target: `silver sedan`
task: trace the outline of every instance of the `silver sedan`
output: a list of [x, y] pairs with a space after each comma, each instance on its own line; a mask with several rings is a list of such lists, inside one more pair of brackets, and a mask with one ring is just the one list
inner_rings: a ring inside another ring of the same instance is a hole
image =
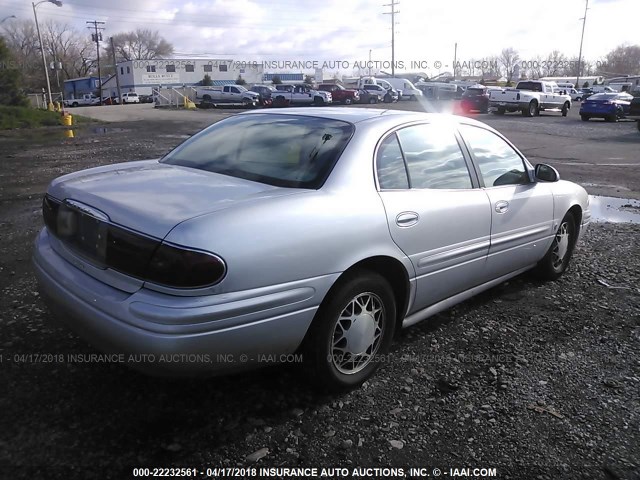
[[545, 164], [532, 166], [514, 145], [490, 127], [470, 119], [444, 115], [355, 108], [306, 108], [242, 113], [216, 123], [184, 142], [163, 158], [94, 168], [61, 177], [51, 183], [42, 202], [45, 226], [36, 239], [34, 263], [41, 290], [55, 315], [100, 349], [130, 355], [136, 368], [171, 373], [225, 372], [301, 358], [315, 382], [331, 389], [355, 388], [376, 372], [396, 332], [531, 268], [543, 279], [556, 279], [567, 269], [574, 247], [590, 220], [588, 196], [582, 187], [560, 179], [557, 170]]

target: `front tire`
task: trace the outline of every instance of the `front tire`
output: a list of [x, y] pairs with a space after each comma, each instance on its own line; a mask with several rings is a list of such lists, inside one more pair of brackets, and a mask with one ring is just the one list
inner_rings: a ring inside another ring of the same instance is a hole
[[396, 322], [396, 304], [392, 289], [386, 279], [374, 272], [366, 270], [359, 270], [348, 274], [333, 287], [321, 305], [310, 328], [303, 347], [304, 365], [314, 383], [323, 388], [332, 391], [342, 391], [356, 388], [373, 375], [381, 363], [376, 357], [387, 353], [393, 338]]
[[568, 102], [565, 102], [562, 108], [561, 112], [563, 117], [566, 117], [568, 113], [570, 106]]
[[563, 219], [560, 224], [550, 247], [545, 256], [538, 264], [535, 272], [540, 279], [545, 280], [556, 280], [567, 270], [575, 245], [577, 238], [577, 232], [576, 219], [572, 213], [568, 212]]
[[377, 98], [375, 97], [370, 97], [369, 102], [369, 104], [377, 104]]
[[343, 102], [345, 106], [346, 104], [347, 106], [352, 104], [352, 98], [345, 98]]
[[323, 106], [325, 103], [324, 99], [320, 97], [314, 97], [314, 105], [319, 106]]
[[588, 121], [590, 118], [590, 116], [585, 114], [581, 114], [580, 116], [582, 121]]

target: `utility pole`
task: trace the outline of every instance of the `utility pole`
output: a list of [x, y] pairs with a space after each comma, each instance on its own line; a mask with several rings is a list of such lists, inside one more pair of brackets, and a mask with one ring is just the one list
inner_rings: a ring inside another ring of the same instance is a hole
[[[87, 21], [86, 23], [93, 26], [95, 33], [92, 33], [92, 41], [96, 42], [97, 58], [98, 71], [99, 97], [99, 104], [103, 106], [102, 95], [102, 81], [100, 63], [100, 43], [99, 43], [102, 39], [102, 35], [101, 30], [104, 30], [104, 27], [99, 27], [99, 25], [104, 25], [106, 22], [99, 21], [93, 20], [95, 21]], [[88, 27], [86, 28], [92, 29], [92, 27]]]
[[575, 88], [578, 89], [580, 88], [579, 81], [580, 81], [582, 52], [585, 27], [588, 7], [588, 0], [586, 0], [584, 17], [582, 18], [583, 22], [581, 38], [579, 53], [577, 75], [577, 79]]
[[391, 73], [392, 77], [395, 77], [395, 15], [401, 12], [394, 9], [400, 3], [396, 0], [391, 0], [391, 4], [382, 5], [391, 7], [391, 12], [384, 12], [384, 14], [391, 15], [391, 49], [392, 47], [391, 56]]
[[116, 59], [115, 49], [113, 37], [111, 35], [110, 40], [110, 42], [112, 50], [112, 58], [114, 66], [115, 71], [115, 75], [117, 88], [118, 100], [121, 105], [124, 105], [124, 102], [122, 100], [120, 84], [119, 80], [118, 69]]
[[454, 81], [456, 80], [456, 76], [457, 58], [457, 41], [454, 45], [454, 56], [453, 71]]

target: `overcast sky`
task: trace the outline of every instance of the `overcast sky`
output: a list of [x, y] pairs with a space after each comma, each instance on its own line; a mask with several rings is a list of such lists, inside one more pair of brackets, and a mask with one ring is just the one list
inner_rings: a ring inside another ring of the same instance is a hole
[[[367, 61], [370, 49], [373, 60], [391, 60], [391, 18], [383, 13], [390, 11], [389, 0], [134, 0], [63, 0], [63, 8], [45, 2], [38, 7], [39, 20], [53, 19], [71, 23], [84, 30], [86, 20], [106, 21], [105, 36], [142, 27], [156, 30], [174, 45], [176, 53], [184, 58], [196, 53], [237, 60], [314, 60]], [[400, 0], [396, 20], [396, 60], [425, 62], [431, 67], [437, 60], [445, 65], [451, 63], [456, 41], [460, 60], [496, 55], [506, 46], [517, 49], [523, 61], [558, 49], [570, 57], [578, 56], [585, 0]], [[618, 44], [640, 44], [640, 34], [637, 26], [640, 15], [640, 0], [589, 0], [583, 51], [584, 58], [597, 61]], [[26, 0], [0, 0], [0, 19], [13, 14], [20, 18], [33, 18], [31, 3]]]

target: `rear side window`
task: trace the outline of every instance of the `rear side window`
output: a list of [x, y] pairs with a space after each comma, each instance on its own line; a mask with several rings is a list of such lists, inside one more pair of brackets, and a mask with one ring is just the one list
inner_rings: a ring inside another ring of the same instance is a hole
[[453, 127], [448, 125], [425, 124], [409, 127], [399, 130], [397, 134], [407, 166], [411, 188], [432, 189], [467, 189], [472, 188], [471, 178], [465, 159], [455, 136]]
[[162, 163], [184, 166], [251, 180], [272, 185], [295, 188], [320, 188], [330, 173], [354, 131], [353, 124], [341, 121], [308, 116], [269, 114], [252, 114], [233, 117], [220, 121], [186, 141], [162, 159]]
[[406, 169], [402, 153], [396, 135], [392, 134], [383, 141], [378, 149], [377, 160], [376, 164], [379, 184], [381, 189], [409, 189], [409, 184]]
[[478, 164], [485, 187], [525, 184], [529, 182], [523, 160], [513, 148], [504, 140], [493, 132], [478, 127], [466, 125], [460, 125], [460, 130], [465, 141], [469, 146]]

